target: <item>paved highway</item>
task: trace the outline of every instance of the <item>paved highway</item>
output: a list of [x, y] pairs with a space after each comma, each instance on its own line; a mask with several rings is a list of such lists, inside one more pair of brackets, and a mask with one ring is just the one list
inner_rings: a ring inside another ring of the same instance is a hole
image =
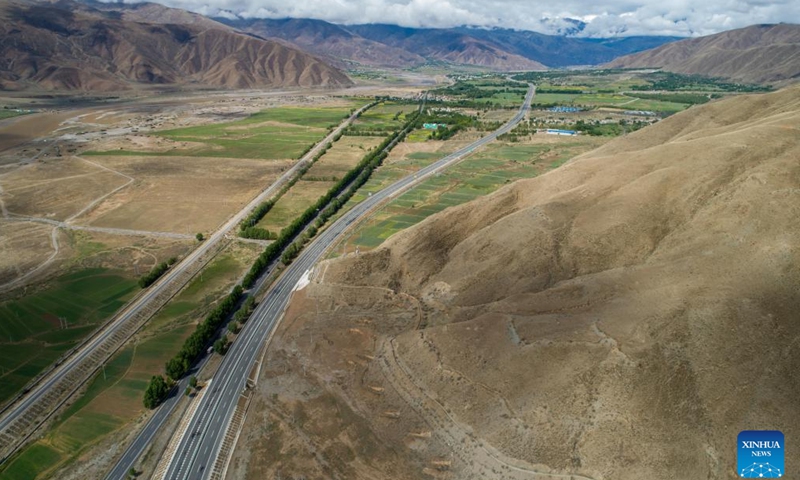
[[535, 87], [530, 85], [524, 102], [518, 113], [507, 123], [495, 132], [393, 184], [368, 198], [343, 215], [306, 247], [267, 293], [221, 363], [209, 391], [203, 397], [176, 452], [165, 478], [170, 480], [191, 479], [203, 479], [209, 476], [220, 449], [239, 397], [246, 385], [247, 377], [263, 343], [276, 326], [289, 301], [292, 291], [304, 273], [310, 270], [351, 225], [377, 206], [463, 158], [482, 146], [514, 128], [525, 116], [535, 92]]
[[178, 264], [174, 266], [158, 281], [117, 314], [115, 318], [91, 338], [78, 347], [72, 355], [55, 368], [48, 374], [15, 404], [6, 410], [0, 421], [0, 435], [5, 434], [4, 438], [15, 438], [7, 444], [0, 445], [0, 449], [5, 453], [3, 461], [28, 437], [43, 420], [36, 421], [34, 429], [27, 425], [24, 427], [26, 437], [20, 438], [8, 431], [15, 423], [26, 421], [23, 417], [39, 404], [39, 409], [49, 412], [55, 410], [61, 404], [49, 405], [49, 399], [45, 398], [48, 392], [65, 379], [66, 375], [72, 370], [78, 367], [103, 345], [107, 342], [113, 341], [112, 337], [139, 311], [147, 306], [153, 299], [182, 273], [206, 253], [212, 250], [231, 231], [236, 229], [241, 221], [258, 205], [272, 196], [305, 164], [341, 131], [357, 118], [358, 114], [367, 107], [362, 107], [340, 125], [293, 166], [289, 169], [272, 185], [261, 193], [239, 212], [230, 219]]

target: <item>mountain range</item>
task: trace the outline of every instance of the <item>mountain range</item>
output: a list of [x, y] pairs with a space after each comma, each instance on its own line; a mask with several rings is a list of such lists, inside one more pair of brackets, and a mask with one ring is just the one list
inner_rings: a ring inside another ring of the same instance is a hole
[[357, 63], [376, 66], [409, 67], [432, 61], [486, 67], [501, 70], [531, 70], [579, 65], [597, 65], [621, 56], [655, 47], [679, 39], [675, 37], [644, 36], [607, 39], [576, 38], [541, 34], [533, 31], [463, 27], [443, 29], [429, 28], [411, 28], [385, 24], [339, 25], [319, 20], [305, 19], [243, 19], [235, 20], [216, 18], [219, 22], [262, 37], [280, 39], [341, 64]]
[[53, 2], [26, 2], [14, 0], [1, 0], [0, 8], [0, 89], [13, 90], [33, 87], [46, 89], [107, 91], [127, 89], [137, 85], [196, 85], [231, 88], [306, 86], [349, 86], [353, 82], [340, 70], [294, 47], [238, 32], [198, 15], [158, 6], [150, 8], [162, 20], [156, 23], [135, 17], [131, 19], [120, 10], [111, 7], [101, 8], [68, 0]]
[[381, 24], [341, 25], [313, 19], [244, 19], [212, 18], [154, 3], [104, 3], [93, 0], [0, 0], [0, 90], [35, 89], [116, 91], [141, 85], [221, 87], [225, 88], [336, 87], [354, 84], [342, 70], [360, 67], [410, 68], [435, 63], [470, 66], [500, 71], [533, 70], [604, 64], [616, 68], [654, 67], [676, 72], [729, 78], [752, 83], [790, 82], [800, 76], [800, 25], [759, 25], [694, 39], [648, 36], [601, 39], [574, 37], [585, 26], [579, 22], [560, 20], [554, 24], [563, 35], [546, 35], [538, 32], [496, 28], [412, 28]]
[[656, 67], [672, 72], [720, 77], [751, 83], [776, 83], [793, 81], [800, 78], [800, 25], [786, 24], [776, 25], [756, 25], [703, 37], [678, 41], [643, 52], [619, 58], [609, 63], [608, 67], [627, 68]]

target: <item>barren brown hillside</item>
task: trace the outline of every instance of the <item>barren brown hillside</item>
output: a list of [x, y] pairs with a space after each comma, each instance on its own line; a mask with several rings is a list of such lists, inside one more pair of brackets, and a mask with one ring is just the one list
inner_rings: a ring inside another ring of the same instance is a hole
[[81, 90], [117, 90], [140, 84], [172, 85], [195, 84], [218, 87], [243, 88], [299, 86], [341, 86], [353, 83], [342, 72], [303, 52], [277, 43], [234, 32], [229, 27], [209, 28], [214, 22], [187, 24], [149, 23], [120, 20], [120, 12], [99, 10], [67, 1], [52, 4], [18, 2], [14, 0], [0, 0], [0, 81], [0, 89], [21, 89], [35, 86], [46, 89]]
[[638, 53], [621, 57], [606, 65], [612, 68], [629, 68], [660, 67], [670, 72], [728, 78], [751, 83], [770, 83], [796, 81], [800, 76], [800, 25], [780, 24], [778, 25], [757, 25], [741, 29], [737, 29], [699, 38], [683, 40]]
[[[800, 253], [800, 86], [769, 94], [734, 98], [696, 107], [584, 155], [541, 177], [517, 182], [485, 198], [443, 212], [395, 236], [373, 252], [326, 262], [317, 269], [313, 282], [297, 294], [267, 354], [255, 397], [228, 478], [308, 477], [393, 479], [446, 478], [557, 478], [539, 475], [548, 472], [598, 480], [735, 479], [736, 435], [743, 429], [780, 429], [790, 445], [800, 441]], [[787, 452], [787, 471], [800, 471], [800, 458]]]

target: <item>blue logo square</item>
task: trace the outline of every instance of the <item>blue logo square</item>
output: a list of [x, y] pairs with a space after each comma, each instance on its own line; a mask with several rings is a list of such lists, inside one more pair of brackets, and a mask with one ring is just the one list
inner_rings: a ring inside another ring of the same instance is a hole
[[737, 472], [741, 478], [780, 478], [785, 475], [784, 462], [784, 434], [779, 431], [743, 431], [738, 435], [737, 460]]

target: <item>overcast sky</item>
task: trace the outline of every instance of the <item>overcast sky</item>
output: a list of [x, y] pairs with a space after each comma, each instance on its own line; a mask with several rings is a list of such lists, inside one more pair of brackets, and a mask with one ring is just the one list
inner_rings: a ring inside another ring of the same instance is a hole
[[532, 0], [155, 0], [168, 5], [210, 15], [233, 13], [243, 17], [283, 18], [288, 17], [320, 19], [342, 24], [387, 23], [413, 27], [447, 27], [463, 25], [524, 29], [554, 34], [563, 24], [562, 19], [569, 18], [582, 20], [588, 24], [582, 35], [596, 37], [642, 35], [700, 36], [759, 23], [800, 23], [800, 0], [660, 0], [647, 2], [627, 0], [608, 1], [580, 0], [540, 1]]

